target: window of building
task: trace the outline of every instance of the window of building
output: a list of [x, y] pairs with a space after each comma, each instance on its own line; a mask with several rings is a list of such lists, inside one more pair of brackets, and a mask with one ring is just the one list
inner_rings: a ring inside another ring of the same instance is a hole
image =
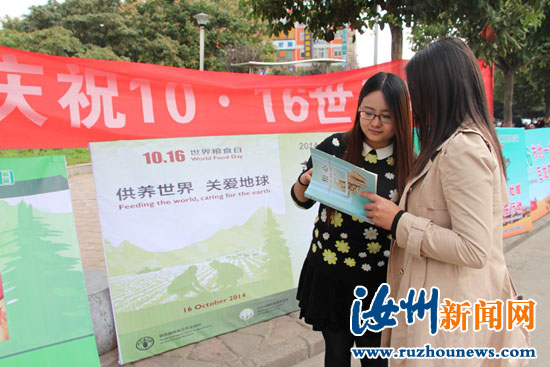
[[314, 58], [327, 58], [328, 56], [328, 48], [324, 47], [322, 48], [315, 48], [313, 51]]

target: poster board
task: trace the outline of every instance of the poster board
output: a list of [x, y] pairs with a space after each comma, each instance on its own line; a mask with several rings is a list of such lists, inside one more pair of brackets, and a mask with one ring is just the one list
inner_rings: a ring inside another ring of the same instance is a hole
[[549, 212], [550, 208], [550, 128], [539, 128], [535, 129], [525, 130], [525, 137], [528, 163], [527, 168], [527, 177], [529, 182], [530, 200], [530, 205], [532, 220], [535, 221], [541, 218]]
[[532, 230], [533, 226], [531, 215], [529, 181], [527, 177], [528, 163], [529, 156], [526, 153], [525, 130], [521, 128], [497, 128], [497, 136], [500, 143], [506, 166], [507, 179], [506, 184], [506, 188], [509, 202], [504, 204], [503, 213], [503, 237], [505, 238]]
[[297, 310], [295, 292], [300, 270], [308, 248], [316, 210], [303, 211], [292, 202], [289, 190], [309, 156], [309, 148], [324, 139], [327, 134], [272, 134], [260, 135], [165, 139], [95, 143], [90, 145], [101, 226], [121, 363], [127, 363]]
[[84, 280], [75, 228], [64, 156], [29, 158], [0, 158], [0, 273], [1, 277], [0, 324], [0, 365], [13, 366], [99, 366], [99, 362]]

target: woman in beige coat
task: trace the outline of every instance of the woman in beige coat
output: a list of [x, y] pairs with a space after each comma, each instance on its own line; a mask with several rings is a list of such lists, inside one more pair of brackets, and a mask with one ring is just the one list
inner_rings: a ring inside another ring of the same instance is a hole
[[[374, 202], [364, 205], [368, 216], [378, 226], [392, 230], [394, 237], [391, 249], [387, 281], [391, 288], [391, 296], [397, 301], [406, 297], [410, 288], [427, 290], [429, 299], [431, 286], [440, 289], [440, 305], [445, 298], [458, 303], [468, 301], [471, 305], [467, 332], [439, 330], [434, 336], [430, 334], [429, 317], [407, 326], [404, 312], [397, 313], [398, 326], [383, 331], [382, 346], [403, 347], [424, 347], [427, 343], [432, 348], [495, 348], [497, 352], [503, 347], [528, 347], [528, 335], [521, 326], [507, 332], [505, 322], [502, 331], [493, 331], [483, 324], [480, 331], [474, 331], [474, 305], [480, 298], [488, 301], [516, 299], [517, 295], [510, 278], [503, 253], [502, 206], [507, 202], [505, 168], [500, 147], [488, 110], [482, 78], [475, 56], [466, 44], [455, 38], [447, 38], [435, 42], [425, 47], [412, 58], [406, 67], [408, 85], [411, 98], [414, 123], [418, 129], [421, 150], [398, 206], [373, 194], [362, 194]], [[392, 359], [390, 366], [504, 366], [523, 365], [527, 363], [525, 359]]]

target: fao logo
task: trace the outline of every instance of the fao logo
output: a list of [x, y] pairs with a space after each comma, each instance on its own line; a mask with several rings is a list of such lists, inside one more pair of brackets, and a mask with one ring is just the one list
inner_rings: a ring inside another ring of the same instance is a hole
[[247, 321], [253, 318], [254, 314], [254, 311], [250, 308], [246, 308], [241, 311], [239, 316], [241, 320], [246, 321]]
[[137, 341], [136, 346], [137, 349], [143, 351], [150, 349], [154, 344], [154, 339], [151, 337], [143, 337]]

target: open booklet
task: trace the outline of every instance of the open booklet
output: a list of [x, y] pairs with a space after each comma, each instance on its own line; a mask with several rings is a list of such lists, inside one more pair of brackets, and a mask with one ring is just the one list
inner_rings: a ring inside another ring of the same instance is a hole
[[315, 200], [335, 209], [360, 219], [370, 222], [365, 215], [364, 206], [369, 200], [360, 196], [358, 192], [372, 192], [376, 193], [377, 183], [377, 174], [373, 173], [334, 156], [314, 148], [311, 148], [311, 155], [313, 167], [313, 172], [312, 179], [305, 193], [306, 197]]

